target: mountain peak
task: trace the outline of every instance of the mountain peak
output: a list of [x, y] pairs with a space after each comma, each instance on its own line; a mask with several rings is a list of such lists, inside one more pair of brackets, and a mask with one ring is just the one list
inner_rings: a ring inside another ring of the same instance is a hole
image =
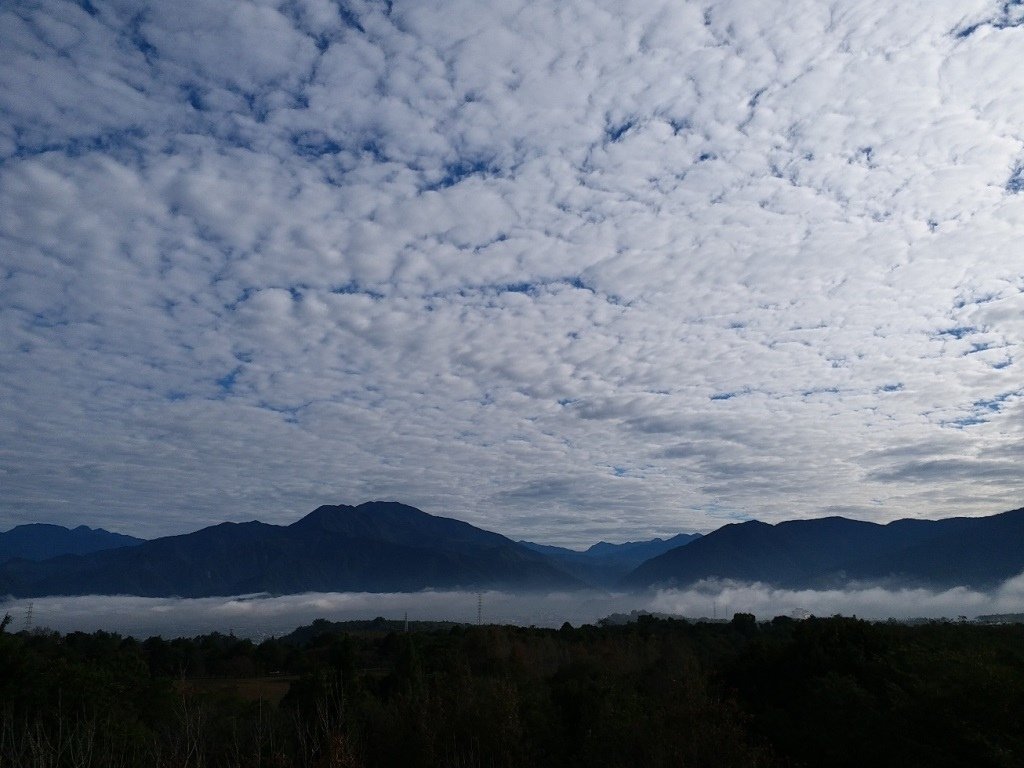
[[685, 547], [677, 548], [643, 563], [623, 580], [627, 586], [649, 586], [661, 584], [687, 585], [711, 578], [757, 581], [788, 588], [831, 588], [852, 580], [881, 583], [896, 580], [901, 583], [934, 587], [970, 586], [984, 589], [1022, 572], [1024, 556], [1018, 544], [1024, 534], [1024, 514], [1019, 509], [993, 516], [931, 520], [898, 520], [885, 525], [835, 516], [813, 519], [784, 521], [774, 525], [753, 521], [727, 525]]
[[321, 505], [298, 520], [290, 524], [289, 527], [305, 527], [313, 525], [322, 525], [342, 516], [356, 508], [349, 505]]
[[414, 507], [393, 501], [370, 501], [354, 506], [342, 504], [336, 505], [322, 505], [289, 526], [300, 528], [317, 527], [336, 532], [353, 532], [368, 525], [375, 528], [379, 525], [384, 525], [428, 519], [435, 517]]
[[378, 540], [415, 547], [430, 547], [443, 541], [456, 546], [465, 545], [498, 547], [514, 545], [510, 540], [499, 534], [481, 529], [460, 520], [429, 514], [415, 507], [392, 501], [369, 501], [356, 506], [340, 505], [323, 505], [288, 527], [301, 531], [316, 530], [353, 539]]
[[59, 525], [44, 523], [30, 523], [17, 526], [6, 532], [0, 532], [0, 563], [16, 558], [23, 558], [29, 560], [43, 560], [65, 554], [84, 554], [127, 546], [131, 546], [141, 543], [142, 539], [115, 533], [100, 528], [94, 529], [81, 525], [72, 529]]
[[452, 519], [431, 515], [405, 504], [377, 501], [354, 506], [324, 505], [287, 527], [254, 522], [217, 524], [192, 533], [158, 539], [133, 547], [75, 559], [34, 563], [21, 561], [0, 566], [0, 592], [23, 595], [64, 594], [136, 594], [148, 596], [179, 595], [193, 597], [257, 592], [290, 593], [309, 591], [413, 591], [426, 588], [501, 587], [532, 588], [574, 588], [580, 583], [533, 552], [498, 534]]

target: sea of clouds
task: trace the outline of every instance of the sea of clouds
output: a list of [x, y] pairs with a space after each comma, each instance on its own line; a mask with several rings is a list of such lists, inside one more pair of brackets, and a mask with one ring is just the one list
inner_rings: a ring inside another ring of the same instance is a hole
[[785, 590], [757, 584], [722, 581], [704, 581], [690, 588], [660, 590], [643, 595], [597, 591], [537, 593], [427, 591], [412, 593], [311, 593], [283, 596], [256, 595], [192, 599], [121, 596], [50, 597], [0, 602], [0, 611], [12, 615], [12, 628], [45, 627], [63, 632], [105, 630], [141, 637], [159, 634], [166, 637], [187, 636], [216, 631], [255, 639], [282, 635], [317, 618], [337, 621], [378, 618], [476, 623], [479, 609], [482, 622], [528, 626], [557, 627], [567, 621], [574, 625], [594, 623], [610, 615], [644, 611], [691, 618], [729, 618], [736, 612], [749, 612], [764, 620], [780, 615], [792, 617], [850, 615], [871, 619], [950, 618], [1024, 612], [1024, 573], [988, 592], [959, 587], [942, 591], [865, 586], [831, 590]]

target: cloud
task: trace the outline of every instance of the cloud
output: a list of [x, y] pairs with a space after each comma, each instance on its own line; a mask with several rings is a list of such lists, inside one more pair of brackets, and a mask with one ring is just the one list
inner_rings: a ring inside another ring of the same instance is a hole
[[[196, 599], [120, 597], [49, 597], [30, 601], [33, 626], [43, 626], [64, 632], [106, 630], [144, 637], [159, 633], [165, 636], [186, 636], [215, 631], [250, 637], [281, 635], [318, 617], [333, 620], [371, 619], [380, 616], [393, 619], [448, 621], [475, 623], [477, 619], [478, 592], [426, 592], [412, 593], [376, 594], [362, 593], [314, 593], [277, 597], [259, 595]], [[628, 596], [599, 593], [553, 593], [545, 595], [485, 592], [480, 595], [480, 615], [487, 623], [513, 623], [522, 625], [559, 626], [568, 619], [575, 624], [592, 623], [615, 610], [627, 610], [634, 604]], [[30, 605], [26, 600], [0, 604], [0, 613], [8, 612], [22, 629]]]
[[[852, 615], [867, 619], [908, 618], [951, 618], [1019, 612], [1024, 593], [1024, 576], [1017, 577], [986, 594], [962, 587], [939, 591], [868, 586], [822, 591], [777, 589], [765, 585], [724, 581], [705, 581], [685, 590], [665, 590], [643, 595], [618, 594], [599, 591], [539, 594], [523, 594], [488, 591], [480, 594], [481, 618], [488, 623], [557, 627], [567, 620], [574, 625], [594, 623], [612, 614], [646, 611], [694, 619], [729, 618], [736, 612], [751, 612], [763, 621], [777, 616]], [[192, 636], [215, 631], [256, 638], [282, 635], [319, 617], [334, 621], [384, 618], [476, 623], [479, 593], [426, 591], [415, 593], [313, 593], [275, 597], [260, 595], [191, 599], [118, 596], [50, 597], [0, 603], [0, 613], [9, 613], [20, 630], [30, 615], [33, 625], [65, 632], [106, 630], [137, 636]]]
[[981, 484], [988, 482], [1014, 482], [1019, 474], [1015, 463], [1008, 461], [967, 461], [952, 459], [908, 462], [887, 470], [877, 470], [869, 474], [872, 479], [888, 482], [910, 481], [933, 485], [944, 480], [959, 478]]
[[824, 590], [783, 590], [760, 584], [712, 581], [702, 583], [688, 590], [670, 590], [658, 592], [650, 603], [651, 610], [684, 616], [707, 615], [708, 606], [719, 617], [727, 618], [736, 612], [754, 613], [761, 620], [780, 615], [806, 615], [829, 616], [839, 614], [877, 620], [891, 618], [953, 618], [1018, 612], [1024, 595], [1024, 575], [1009, 580], [991, 592], [980, 592], [964, 587], [956, 587], [940, 592], [925, 589], [873, 586], [851, 586], [844, 589]]
[[[871, 519], [991, 513], [1018, 506], [1023, 487], [1008, 463], [1019, 457], [1024, 292], [1016, 246], [1024, 209], [1015, 180], [1024, 157], [1018, 17], [990, 0], [885, 9], [865, 0], [834, 9], [820, 3], [654, 3], [641, 9], [600, 2], [480, 4], [272, 2], [162, 4], [119, 0], [81, 4], [47, 0], [4, 6], [0, 27], [0, 520], [98, 524], [140, 535], [172, 534], [224, 519], [292, 520], [321, 503], [393, 498], [519, 536], [577, 545], [712, 528], [734, 518], [810, 517], [841, 507]], [[921, 457], [892, 455], [906, 446], [929, 446]]]

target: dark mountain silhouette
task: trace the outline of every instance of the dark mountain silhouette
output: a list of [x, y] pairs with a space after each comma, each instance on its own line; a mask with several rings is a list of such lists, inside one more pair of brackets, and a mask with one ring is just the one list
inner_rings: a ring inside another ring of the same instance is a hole
[[89, 554], [95, 552], [140, 544], [144, 540], [129, 536], [110, 532], [106, 530], [89, 528], [83, 525], [72, 529], [57, 525], [45, 524], [25, 524], [0, 533], [0, 563], [17, 558], [32, 560], [44, 560], [64, 554]]
[[685, 586], [707, 578], [757, 581], [781, 587], [810, 588], [840, 586], [855, 582], [885, 583], [943, 588], [957, 586], [989, 588], [1024, 571], [1024, 508], [993, 516], [936, 520], [900, 520], [884, 525], [835, 517], [784, 522], [774, 525], [753, 521], [725, 526], [684, 547], [675, 548], [640, 565], [621, 582], [624, 586], [639, 588], [663, 585]]
[[601, 541], [582, 551], [524, 541], [518, 543], [546, 556], [556, 566], [591, 585], [604, 587], [616, 585], [623, 577], [643, 562], [674, 548], [688, 544], [701, 536], [697, 533], [691, 534], [680, 533], [667, 539], [656, 538], [652, 540], [614, 544]]
[[434, 516], [403, 504], [373, 501], [357, 506], [323, 506], [288, 527], [259, 523], [223, 523], [188, 534], [155, 539], [132, 547], [86, 555], [67, 555], [42, 562], [14, 560], [0, 566], [0, 592], [22, 597], [49, 595], [106, 594], [195, 597], [266, 592], [284, 594], [311, 591], [414, 591], [426, 588], [508, 588], [513, 589], [568, 588], [580, 586], [579, 581], [550, 564], [542, 556], [502, 536], [456, 520]]
[[[0, 564], [0, 593], [21, 597], [86, 594], [122, 594], [194, 597], [264, 592], [283, 594], [311, 591], [415, 591], [427, 588], [567, 589], [614, 584], [636, 588], [664, 585], [684, 586], [708, 578], [756, 581], [792, 589], [844, 586], [854, 582], [908, 586], [989, 588], [1024, 571], [1024, 508], [985, 518], [952, 518], [938, 521], [900, 520], [884, 525], [836, 517], [769, 524], [754, 521], [726, 526], [702, 537], [683, 534], [668, 540], [595, 545], [584, 552], [510, 540], [498, 534], [397, 503], [371, 502], [357, 506], [323, 506], [288, 527], [259, 523], [223, 523], [188, 534], [145, 541], [83, 528], [69, 531], [58, 526], [21, 526], [0, 536], [0, 542], [20, 541], [17, 557]], [[36, 560], [62, 537], [83, 547], [105, 543], [113, 548]], [[685, 542], [640, 563], [644, 555]]]

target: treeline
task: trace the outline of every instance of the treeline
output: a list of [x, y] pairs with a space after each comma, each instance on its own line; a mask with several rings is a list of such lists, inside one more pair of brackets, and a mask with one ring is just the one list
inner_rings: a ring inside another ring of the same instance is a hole
[[[188, 639], [141, 641], [108, 633], [0, 632], [0, 768], [246, 766], [498, 766], [781, 766], [1024, 766], [1024, 627], [935, 623], [913, 626], [838, 618], [758, 622], [740, 613], [728, 624], [645, 618], [630, 625], [549, 629], [492, 626], [437, 626], [406, 633], [402, 624], [379, 621], [347, 626], [318, 622], [287, 637], [257, 643], [217, 633]], [[276, 681], [285, 696], [252, 701], [228, 687], [198, 685], [211, 679]]]

